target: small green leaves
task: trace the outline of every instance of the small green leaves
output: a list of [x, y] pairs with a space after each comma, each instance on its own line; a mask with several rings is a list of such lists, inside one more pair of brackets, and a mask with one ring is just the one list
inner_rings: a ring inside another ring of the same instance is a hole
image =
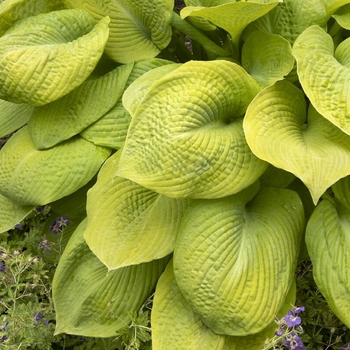
[[129, 324], [133, 313], [137, 312], [152, 290], [170, 258], [152, 261], [146, 264], [136, 265], [109, 272], [107, 269], [89, 249], [84, 240], [83, 236], [87, 221], [85, 219], [78, 227], [72, 236], [59, 262], [53, 281], [53, 297], [56, 313], [56, 334], [65, 333], [99, 337], [114, 337], [117, 330]]
[[315, 204], [328, 187], [344, 176], [350, 174], [350, 137], [320, 115], [311, 106], [306, 115], [306, 103], [303, 92], [287, 81], [278, 82], [262, 91], [254, 100], [248, 108], [244, 122], [244, 128], [247, 141], [254, 154], [278, 168], [288, 171], [300, 178], [309, 189]]
[[110, 271], [124, 266], [133, 265], [158, 259], [171, 254], [174, 248], [178, 228], [183, 214], [188, 205], [186, 200], [169, 198], [147, 189], [129, 180], [116, 176], [114, 170], [118, 168], [119, 152], [109, 158], [105, 163], [99, 173], [97, 183], [89, 192], [87, 205], [88, 223], [84, 236], [88, 245], [97, 257], [106, 265]]
[[[151, 86], [137, 109], [131, 108], [133, 114], [126, 141], [123, 149], [117, 174], [150, 189], [170, 197], [215, 198], [235, 193], [255, 182], [268, 165], [253, 155], [246, 143], [242, 127], [242, 118], [249, 103], [260, 89], [255, 80], [236, 64], [225, 61], [199, 62], [194, 61], [185, 64], [162, 77]], [[124, 99], [133, 101], [133, 87], [124, 93]]]
[[330, 307], [340, 320], [348, 327], [350, 327], [350, 249], [350, 238], [349, 234], [350, 222], [350, 210], [336, 201], [331, 201], [325, 198], [316, 208], [308, 223], [306, 231], [306, 242], [309, 254], [313, 264], [313, 272], [316, 284], [326, 299]]
[[82, 9], [86, 11], [96, 19], [99, 20], [103, 17], [108, 15], [111, 19], [110, 28], [110, 35], [106, 47], [106, 53], [114, 60], [121, 63], [126, 63], [144, 60], [152, 58], [158, 55], [170, 42], [172, 33], [170, 23], [173, 6], [173, 0], [151, 0], [147, 1], [131, 0], [126, 1], [102, 0], [89, 0], [85, 1], [77, 0], [64, 0], [64, 3], [68, 6]]
[[98, 23], [86, 12], [77, 9], [56, 11], [30, 17], [17, 21], [0, 39], [0, 97], [4, 99], [18, 103], [23, 102], [34, 105], [42, 105], [55, 100], [70, 92], [84, 81], [94, 69], [102, 54], [109, 34], [108, 26], [109, 18], [105, 17]]
[[78, 136], [67, 141], [53, 148], [39, 152], [35, 147], [31, 139], [28, 131], [28, 127], [24, 127], [14, 135], [11, 138], [0, 151], [0, 192], [18, 205], [43, 205], [61, 198], [70, 194], [86, 184], [96, 173], [104, 161], [110, 154], [110, 150], [103, 147], [98, 147]]
[[331, 36], [317, 26], [311, 26], [300, 35], [293, 46], [293, 54], [297, 62], [297, 70], [300, 81], [305, 93], [308, 97], [315, 108], [321, 115], [346, 133], [350, 135], [350, 108], [348, 104], [349, 98], [350, 73], [349, 68], [345, 66], [334, 57], [334, 45]]
[[270, 188], [263, 189], [258, 192], [259, 186], [255, 184], [235, 195], [215, 200], [198, 200], [193, 202], [182, 220], [174, 252], [174, 268], [176, 280], [182, 294], [204, 323], [217, 333], [240, 336], [256, 333], [262, 330], [273, 321], [278, 311], [282, 306], [291, 285], [298, 257], [300, 241], [304, 228], [304, 213], [302, 204], [297, 194], [290, 190]]

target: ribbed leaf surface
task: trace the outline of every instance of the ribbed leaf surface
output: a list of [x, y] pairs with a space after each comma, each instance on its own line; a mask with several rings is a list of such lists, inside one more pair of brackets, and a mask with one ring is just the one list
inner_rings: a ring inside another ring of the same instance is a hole
[[42, 105], [55, 100], [68, 93], [81, 84], [91, 74], [102, 54], [109, 34], [108, 25], [110, 18], [106, 17], [97, 23], [87, 12], [77, 9], [50, 12], [22, 19], [16, 22], [0, 39], [0, 97], [4, 99], [18, 103], [23, 102], [35, 105]]
[[11, 138], [0, 151], [0, 192], [19, 205], [43, 205], [59, 199], [72, 193], [87, 183], [97, 172], [104, 161], [110, 154], [110, 150], [103, 147], [98, 147], [78, 136], [68, 141], [48, 150], [40, 151], [36, 149], [31, 139], [28, 131], [28, 127], [24, 127], [14, 135]]
[[[267, 165], [252, 154], [245, 140], [242, 125], [242, 118], [249, 103], [257, 93], [259, 88], [255, 80], [236, 64], [225, 61], [199, 62], [187, 62], [158, 80], [151, 86], [140, 104], [134, 112], [123, 151], [122, 151], [118, 175], [129, 179], [147, 188], [171, 197], [215, 198], [229, 195], [237, 192], [253, 183], [263, 173]], [[130, 86], [124, 95], [124, 99], [133, 98], [134, 89]]]
[[115, 336], [116, 331], [130, 323], [132, 314], [138, 310], [151, 292], [170, 258], [153, 261], [149, 263], [127, 267], [109, 272], [106, 268], [90, 250], [86, 244], [83, 236], [86, 225], [86, 219], [78, 227], [72, 236], [59, 262], [53, 281], [53, 297], [56, 314], [56, 334], [65, 333], [96, 337], [110, 337]]
[[328, 187], [344, 176], [350, 174], [350, 137], [316, 112], [314, 108], [310, 107], [307, 115], [306, 108], [306, 103], [303, 92], [287, 81], [283, 81], [265, 89], [257, 96], [248, 108], [244, 122], [244, 128], [247, 141], [252, 151], [260, 158], [279, 168], [289, 171], [299, 177], [309, 189], [315, 204]]
[[119, 152], [109, 158], [104, 164], [99, 173], [95, 186], [89, 191], [87, 205], [88, 223], [85, 233], [86, 242], [95, 255], [106, 265], [110, 271], [124, 266], [133, 265], [161, 258], [173, 252], [177, 231], [183, 214], [188, 205], [186, 200], [169, 198], [147, 189], [131, 181], [115, 175], [119, 160]]
[[176, 280], [183, 295], [205, 324], [217, 333], [239, 336], [253, 334], [261, 331], [274, 320], [277, 313], [282, 306], [292, 283], [299, 252], [299, 246], [304, 227], [304, 213], [301, 201], [295, 192], [283, 189], [266, 188], [256, 193], [258, 187], [254, 185], [236, 195], [214, 200], [195, 200], [184, 216], [180, 228], [174, 251], [174, 268]]

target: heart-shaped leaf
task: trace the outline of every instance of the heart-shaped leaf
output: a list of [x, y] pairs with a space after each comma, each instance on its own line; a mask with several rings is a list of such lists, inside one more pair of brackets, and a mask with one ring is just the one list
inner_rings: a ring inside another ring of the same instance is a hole
[[242, 49], [242, 65], [249, 74], [254, 77], [261, 87], [263, 88], [274, 83], [279, 80], [282, 80], [293, 68], [294, 64], [294, 60], [289, 42], [280, 36], [272, 34], [256, 31], [251, 34], [246, 41]]
[[183, 214], [187, 206], [187, 200], [169, 198], [147, 189], [129, 180], [116, 176], [114, 171], [118, 168], [119, 152], [109, 158], [104, 164], [99, 173], [97, 182], [93, 188], [89, 191], [87, 205], [88, 224], [85, 233], [86, 242], [95, 255], [106, 265], [110, 271], [125, 266], [138, 264], [161, 258], [172, 253], [174, 248], [177, 231]]
[[0, 193], [19, 205], [43, 205], [57, 200], [74, 192], [88, 182], [97, 172], [104, 161], [112, 153], [109, 149], [102, 147], [98, 147], [78, 136], [71, 139], [51, 149], [40, 151], [36, 149], [31, 139], [28, 131], [28, 127], [24, 127], [15, 134], [10, 139], [0, 151]]
[[[151, 86], [140, 104], [134, 112], [117, 172], [119, 176], [127, 178], [145, 187], [170, 197], [215, 198], [235, 193], [255, 182], [268, 165], [253, 155], [246, 143], [242, 127], [242, 118], [248, 105], [259, 90], [258, 84], [239, 66], [228, 61], [194, 62], [186, 63], [158, 80]], [[124, 99], [133, 99], [134, 86], [124, 92]]]
[[17, 104], [3, 100], [0, 100], [0, 137], [3, 137], [17, 130], [28, 122], [31, 115], [33, 111], [33, 106], [25, 104]]
[[326, 199], [319, 203], [309, 221], [306, 230], [306, 242], [308, 250], [313, 266], [313, 273], [317, 286], [326, 299], [328, 304], [339, 319], [348, 327], [350, 327], [350, 237], [349, 233], [350, 223], [350, 211], [340, 203], [332, 200]]
[[63, 5], [61, 0], [30, 0], [32, 1], [24, 0], [7, 0], [0, 3], [0, 36], [2, 36], [17, 20], [39, 14], [62, 9]]
[[340, 26], [348, 30], [350, 29], [350, 4], [348, 4], [338, 9], [333, 15], [333, 16]]
[[0, 233], [5, 232], [13, 228], [18, 223], [26, 217], [34, 208], [34, 206], [19, 206], [15, 204], [5, 196], [0, 195]]
[[349, 210], [350, 210], [350, 176], [348, 176], [341, 179], [335, 183], [332, 187], [332, 189], [336, 197], [342, 204], [344, 206]]
[[299, 252], [299, 248], [304, 226], [304, 213], [301, 201], [296, 193], [287, 189], [264, 188], [257, 193], [259, 186], [255, 184], [235, 195], [219, 199], [194, 201], [183, 217], [174, 251], [174, 270], [177, 283], [183, 295], [205, 324], [217, 333], [238, 336], [253, 334], [261, 331], [274, 320], [277, 313], [282, 306], [292, 283]]
[[72, 236], [64, 252], [61, 257], [55, 273], [52, 286], [56, 315], [56, 334], [65, 333], [97, 337], [110, 337], [115, 336], [117, 330], [129, 324], [133, 313], [137, 312], [152, 290], [168, 262], [169, 258], [153, 261], [149, 263], [127, 267], [109, 272], [106, 268], [90, 250], [86, 244], [83, 235], [88, 220], [84, 220], [78, 227]]
[[324, 1], [327, 11], [327, 12], [329, 15], [329, 16], [334, 14], [337, 10], [346, 5], [350, 3], [350, 1], [348, 0], [326, 0]]
[[305, 30], [298, 38], [294, 44], [292, 52], [297, 62], [297, 70], [300, 82], [303, 88], [305, 93], [317, 111], [324, 117], [346, 133], [350, 135], [350, 108], [348, 104], [350, 93], [348, 87], [350, 83], [350, 68], [344, 66], [342, 62], [338, 61], [338, 57], [334, 53], [334, 44], [331, 36], [318, 26], [312, 26]]
[[119, 66], [105, 75], [96, 79], [88, 79], [82, 84], [70, 93], [51, 103], [35, 108], [28, 125], [31, 136], [35, 145], [39, 149], [45, 149], [53, 146], [76, 135], [85, 128], [100, 118], [114, 106], [122, 95], [128, 78], [133, 66], [133, 64]]
[[19, 103], [23, 102], [34, 105], [42, 105], [54, 101], [71, 91], [82, 83], [91, 73], [102, 55], [109, 33], [108, 24], [110, 19], [106, 17], [97, 23], [87, 12], [77, 9], [54, 11], [22, 19], [16, 22], [0, 39], [0, 98]]
[[[328, 187], [344, 176], [350, 174], [350, 137], [320, 115], [311, 106], [306, 115], [306, 103], [303, 92], [287, 81], [283, 81], [275, 84], [262, 91], [254, 100], [248, 108], [244, 122], [244, 128], [247, 141], [255, 155], [277, 167], [293, 173], [304, 182], [309, 189], [315, 204]], [[278, 104], [279, 108], [275, 108]]]
[[66, 6], [85, 10], [98, 21], [105, 16], [111, 17], [110, 30], [110, 35], [106, 47], [106, 53], [114, 60], [121, 63], [127, 63], [135, 61], [140, 61], [152, 58], [156, 56], [169, 44], [172, 34], [170, 23], [174, 4], [173, 0], [150, 0], [146, 2], [137, 0], [120, 1], [108, 0], [63, 0]]

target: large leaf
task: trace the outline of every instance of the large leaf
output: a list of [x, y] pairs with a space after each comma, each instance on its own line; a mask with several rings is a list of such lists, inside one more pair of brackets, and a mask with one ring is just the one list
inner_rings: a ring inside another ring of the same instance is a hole
[[181, 224], [174, 252], [174, 268], [176, 280], [183, 295], [205, 324], [217, 333], [239, 336], [257, 333], [273, 322], [287, 295], [292, 282], [298, 257], [301, 238], [304, 228], [304, 213], [301, 201], [296, 193], [286, 189], [264, 188], [257, 193], [258, 187], [257, 183], [235, 195], [220, 199], [195, 201], [185, 214]]
[[29, 129], [34, 143], [38, 149], [46, 149], [72, 137], [100, 118], [114, 106], [122, 95], [128, 78], [134, 64], [129, 64], [120, 66], [101, 77], [95, 79], [93, 78], [87, 80], [69, 94], [49, 104], [35, 108], [32, 116], [29, 122]]
[[349, 232], [350, 224], [350, 211], [340, 203], [332, 200], [324, 199], [316, 208], [308, 223], [306, 231], [306, 241], [309, 254], [313, 264], [313, 273], [317, 286], [326, 299], [328, 304], [340, 320], [348, 327], [350, 327], [350, 239]]
[[328, 187], [344, 176], [350, 174], [350, 137], [320, 115], [315, 110], [312, 106], [306, 112], [306, 103], [303, 92], [287, 81], [283, 81], [265, 89], [256, 97], [249, 107], [244, 122], [244, 128], [247, 141], [252, 151], [260, 158], [279, 168], [289, 171], [299, 177], [309, 189], [315, 204]]
[[0, 233], [5, 232], [13, 228], [18, 223], [26, 217], [34, 208], [34, 206], [19, 206], [15, 204], [5, 196], [0, 195]]
[[244, 34], [245, 37], [251, 32], [256, 30], [269, 33], [276, 34], [281, 36], [292, 44], [303, 31], [310, 26], [314, 25], [318, 25], [326, 29], [327, 27], [327, 22], [330, 17], [325, 8], [324, 0], [283, 0], [283, 2], [281, 3], [266, 14], [255, 21], [248, 26]]
[[350, 96], [349, 88], [350, 84], [350, 69], [346, 67], [346, 63], [339, 60], [342, 56], [340, 52], [338, 58], [334, 51], [334, 45], [331, 36], [317, 26], [312, 26], [307, 29], [299, 36], [294, 45], [292, 50], [297, 62], [297, 70], [300, 82], [306, 94], [317, 111], [335, 125], [348, 134], [350, 134], [350, 108], [349, 104]]
[[59, 262], [53, 281], [53, 297], [56, 314], [56, 334], [65, 333], [97, 337], [110, 337], [115, 336], [117, 330], [128, 325], [131, 320], [133, 313], [137, 312], [151, 292], [170, 258], [153, 261], [149, 263], [127, 267], [109, 272], [107, 269], [89, 249], [84, 240], [83, 236], [86, 225], [86, 219], [78, 227], [72, 236]]
[[144, 60], [152, 58], [156, 56], [169, 44], [172, 34], [170, 23], [174, 4], [172, 0], [151, 0], [147, 1], [131, 0], [122, 0], [118, 1], [110, 0], [89, 0], [85, 1], [77, 0], [64, 0], [63, 2], [70, 7], [83, 9], [98, 20], [105, 16], [111, 17], [110, 30], [110, 35], [106, 47], [106, 53], [114, 60], [121, 63], [126, 63]]
[[[215, 333], [201, 321], [199, 315], [195, 313], [180, 291], [175, 280], [172, 263], [170, 262], [158, 282], [154, 298], [151, 323], [152, 323], [152, 344], [154, 350], [172, 349], [181, 350], [251, 350], [261, 350], [266, 339], [273, 336], [277, 326], [275, 320], [262, 331], [253, 335], [238, 337], [223, 336]], [[290, 307], [295, 302], [296, 284], [293, 283], [283, 306], [277, 316], [281, 317], [285, 315]]]
[[248, 24], [267, 13], [281, 2], [280, 0], [272, 1], [266, 1], [254, 2], [246, 1], [225, 3], [214, 7], [188, 6], [181, 10], [181, 17], [184, 18], [191, 16], [203, 18], [226, 30], [231, 35], [233, 43], [237, 46], [242, 32]]
[[344, 206], [349, 210], [350, 210], [350, 176], [348, 176], [341, 179], [335, 183], [332, 187], [332, 189], [336, 197], [342, 204]]
[[285, 39], [280, 36], [262, 32], [253, 32], [248, 38], [245, 43], [242, 50], [242, 65], [249, 74], [253, 76], [262, 88], [272, 84], [279, 80], [281, 80], [293, 69], [294, 63], [294, 59], [292, 55], [290, 44]]
[[78, 136], [48, 150], [40, 151], [36, 149], [31, 139], [28, 131], [28, 127], [24, 127], [14, 135], [11, 138], [0, 151], [0, 193], [19, 205], [43, 205], [59, 199], [72, 193], [87, 183], [97, 172], [104, 161], [110, 154], [110, 150], [103, 147], [98, 147]]
[[0, 100], [0, 137], [3, 137], [15, 131], [27, 123], [33, 111], [33, 106], [25, 104], [17, 104], [3, 100]]
[[97, 182], [93, 188], [89, 191], [87, 205], [88, 223], [85, 233], [86, 242], [95, 255], [111, 270], [125, 266], [138, 264], [161, 258], [173, 252], [177, 232], [183, 213], [188, 205], [186, 200], [169, 198], [147, 189], [131, 181], [115, 175], [119, 160], [119, 152], [109, 158], [100, 170]]
[[0, 39], [0, 97], [17, 103], [24, 102], [35, 105], [42, 105], [55, 100], [68, 93], [81, 84], [91, 74], [102, 54], [109, 34], [108, 25], [110, 18], [106, 17], [97, 23], [87, 12], [77, 9], [50, 12], [22, 19], [16, 22]]
[[329, 16], [332, 15], [339, 9], [343, 6], [344, 6], [350, 3], [350, 1], [348, 0], [324, 0], [327, 12]]
[[[120, 98], [116, 105], [106, 114], [81, 132], [80, 135], [97, 145], [105, 146], [117, 149], [121, 148], [125, 141], [128, 129], [131, 119], [131, 115], [124, 107], [122, 103], [122, 98]], [[127, 87], [138, 78], [147, 72], [159, 67], [173, 64], [173, 62], [155, 58], [153, 59], [147, 60], [135, 63], [127, 81], [126, 86]]]
[[[268, 165], [253, 155], [246, 143], [242, 127], [242, 118], [248, 105], [259, 90], [257, 83], [238, 65], [225, 61], [199, 62], [194, 61], [186, 63], [158, 80], [150, 88], [134, 112], [121, 158], [117, 174], [155, 191], [171, 197], [215, 198], [235, 193], [248, 186], [260, 176]], [[133, 100], [134, 86], [124, 92], [124, 99]]]
[[7, 0], [1, 3], [0, 4], [0, 37], [18, 20], [27, 17], [34, 16], [38, 14], [52, 11], [62, 9], [63, 5], [61, 0]]

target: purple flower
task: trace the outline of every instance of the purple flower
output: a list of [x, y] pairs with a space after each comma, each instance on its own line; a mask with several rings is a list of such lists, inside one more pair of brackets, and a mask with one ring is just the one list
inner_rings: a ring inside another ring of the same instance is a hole
[[6, 271], [5, 263], [2, 261], [0, 261], [0, 271], [1, 273], [5, 273]]
[[5, 335], [1, 337], [0, 338], [0, 343], [4, 342], [9, 338]]
[[274, 335], [279, 337], [283, 335], [284, 333], [284, 332], [283, 328], [279, 328], [275, 333], [276, 334]]
[[300, 314], [298, 313], [303, 312], [305, 311], [305, 307], [303, 306], [299, 307], [295, 307], [293, 310], [294, 314]]
[[23, 229], [23, 225], [21, 223], [17, 223], [15, 226], [15, 228], [19, 230]]
[[288, 336], [287, 336], [284, 344], [287, 348], [289, 350], [306, 350], [306, 349], [300, 337], [298, 336], [293, 332]]
[[35, 314], [34, 317], [34, 323], [37, 324], [40, 320], [44, 318], [44, 315], [41, 313], [39, 312]]
[[70, 224], [70, 222], [67, 216], [60, 216], [56, 218], [56, 219], [50, 226], [50, 231], [54, 234], [56, 234], [63, 231], [64, 228]]
[[51, 252], [51, 250], [48, 245], [48, 241], [45, 239], [44, 239], [39, 243], [39, 247], [43, 249], [48, 252]]
[[350, 343], [347, 343], [346, 345], [345, 343], [341, 349], [342, 350], [350, 350]]
[[288, 327], [293, 327], [301, 324], [301, 318], [293, 313], [293, 311], [288, 311], [288, 313], [285, 317], [284, 315], [284, 319]]
[[0, 332], [2, 332], [6, 331], [6, 329], [9, 323], [9, 321], [6, 321], [4, 325], [1, 327], [0, 328]]

